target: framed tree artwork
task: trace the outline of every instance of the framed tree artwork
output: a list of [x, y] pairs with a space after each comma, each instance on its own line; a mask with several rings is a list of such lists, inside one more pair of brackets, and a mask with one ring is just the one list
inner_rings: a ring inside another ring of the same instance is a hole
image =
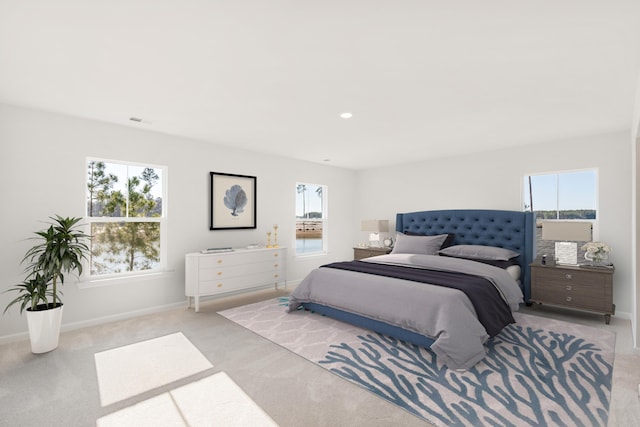
[[214, 172], [210, 172], [210, 230], [233, 229], [256, 229], [257, 210], [256, 201], [256, 176], [239, 175]]

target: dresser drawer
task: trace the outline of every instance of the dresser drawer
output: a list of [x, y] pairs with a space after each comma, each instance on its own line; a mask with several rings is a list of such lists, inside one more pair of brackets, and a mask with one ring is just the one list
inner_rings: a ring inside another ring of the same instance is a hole
[[250, 264], [277, 260], [281, 258], [281, 251], [266, 251], [264, 252], [252, 252], [248, 253], [228, 252], [217, 254], [210, 254], [210, 256], [200, 257], [199, 262], [200, 268], [212, 268], [217, 267]]
[[199, 277], [203, 281], [214, 280], [222, 278], [231, 278], [241, 276], [245, 276], [248, 274], [275, 271], [282, 269], [282, 264], [277, 260], [270, 260], [251, 264], [215, 266], [211, 268], [201, 267]]
[[275, 272], [248, 274], [240, 277], [222, 278], [215, 280], [204, 280], [199, 283], [199, 295], [207, 295], [241, 290], [247, 288], [247, 283], [249, 283], [253, 286], [257, 286], [271, 284], [276, 284], [282, 280], [283, 277], [280, 271], [273, 271]]

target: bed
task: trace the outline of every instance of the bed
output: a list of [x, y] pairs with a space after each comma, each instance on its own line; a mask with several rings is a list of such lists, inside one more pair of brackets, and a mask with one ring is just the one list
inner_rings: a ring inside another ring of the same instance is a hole
[[[517, 310], [519, 304], [530, 299], [530, 264], [535, 255], [535, 225], [532, 213], [500, 210], [437, 210], [396, 214], [397, 241], [393, 253], [356, 261], [329, 264], [313, 270], [290, 295], [289, 311], [303, 308], [424, 347], [430, 347], [444, 364], [453, 369], [468, 369], [484, 357], [486, 341], [497, 334], [507, 324], [514, 322], [511, 312]], [[509, 270], [503, 265], [467, 257], [469, 249], [492, 255], [508, 253]], [[434, 247], [423, 251], [425, 243]]]

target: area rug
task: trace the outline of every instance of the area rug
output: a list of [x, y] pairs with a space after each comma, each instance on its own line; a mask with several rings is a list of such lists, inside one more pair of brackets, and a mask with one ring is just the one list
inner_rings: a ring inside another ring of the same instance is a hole
[[220, 372], [206, 378], [172, 390], [103, 417], [97, 420], [96, 427], [183, 426], [212, 426], [239, 427], [254, 426], [269, 427], [278, 425], [224, 372]]
[[102, 406], [106, 406], [209, 369], [214, 367], [197, 348], [181, 333], [176, 333], [96, 353], [94, 356], [100, 397]]
[[521, 313], [515, 313], [517, 323], [506, 328], [496, 337], [488, 342], [486, 358], [471, 369], [462, 372], [446, 369], [429, 350], [406, 343], [304, 310], [286, 313], [288, 298], [278, 298], [219, 312], [222, 316], [268, 339], [436, 425], [445, 426], [606, 426], [612, 381], [615, 336], [613, 332]]

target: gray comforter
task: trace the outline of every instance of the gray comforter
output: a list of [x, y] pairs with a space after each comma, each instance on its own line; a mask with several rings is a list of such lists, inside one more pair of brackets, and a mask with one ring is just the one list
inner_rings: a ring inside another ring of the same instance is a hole
[[[431, 348], [442, 362], [452, 369], [467, 369], [483, 359], [485, 354], [484, 344], [488, 338], [487, 332], [477, 319], [476, 312], [468, 298], [461, 291], [439, 286], [386, 277], [329, 268], [319, 268], [312, 271], [290, 295], [289, 311], [296, 310], [301, 303], [312, 302], [377, 320], [433, 338], [434, 342]], [[523, 298], [519, 285], [505, 270], [481, 263], [454, 258], [427, 255], [389, 254], [365, 259], [369, 262], [383, 263], [466, 273], [484, 277], [494, 284], [512, 310], [516, 311]]]

